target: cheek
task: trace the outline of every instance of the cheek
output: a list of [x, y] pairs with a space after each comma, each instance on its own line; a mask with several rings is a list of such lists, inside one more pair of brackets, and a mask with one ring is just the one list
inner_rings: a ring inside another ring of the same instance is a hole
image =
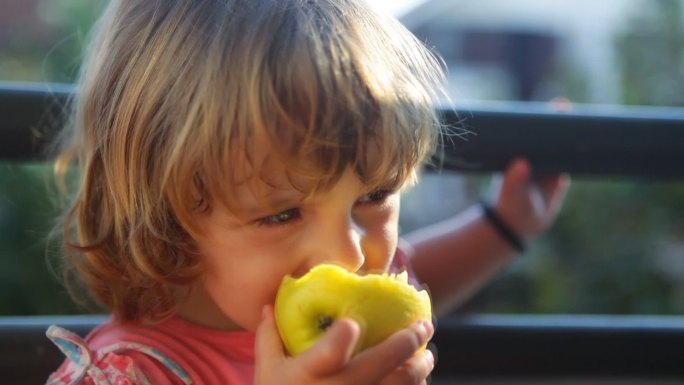
[[261, 318], [261, 312], [264, 305], [272, 304], [282, 277], [290, 272], [290, 260], [283, 252], [286, 248], [271, 239], [264, 239], [248, 229], [231, 227], [229, 221], [224, 220], [218, 213], [204, 221], [205, 236], [201, 239], [196, 240], [198, 255], [205, 271], [200, 283], [207, 297], [207, 314], [214, 317], [218, 311], [241, 329], [255, 330]]
[[220, 241], [206, 242], [202, 243], [199, 249], [205, 270], [201, 283], [211, 300], [225, 316], [242, 329], [255, 330], [261, 318], [261, 312], [264, 305], [273, 303], [278, 286], [283, 275], [279, 275], [284, 268], [272, 262], [282, 260], [274, 251], [268, 252], [267, 248], [261, 247], [249, 237], [236, 237], [231, 234], [226, 234]]
[[384, 227], [382, 236], [384, 244], [387, 250], [388, 255], [391, 260], [395, 252], [397, 246], [398, 240], [398, 219], [387, 223]]
[[399, 220], [400, 204], [399, 195], [395, 193], [388, 201], [388, 207], [386, 215], [383, 219], [382, 229], [383, 235], [388, 243], [392, 243], [391, 244], [392, 251], [396, 246], [398, 235], [398, 226]]
[[205, 286], [212, 300], [223, 314], [243, 329], [254, 331], [260, 321], [262, 308], [268, 304], [273, 304], [280, 280], [269, 268], [250, 271], [243, 268], [238, 274], [217, 271], [206, 275]]
[[399, 202], [397, 197], [390, 200], [386, 209], [382, 211], [381, 215], [376, 216], [367, 224], [366, 231], [367, 230], [364, 248], [366, 253], [367, 265], [369, 269], [385, 271], [388, 267], [395, 252], [398, 241], [398, 230]]

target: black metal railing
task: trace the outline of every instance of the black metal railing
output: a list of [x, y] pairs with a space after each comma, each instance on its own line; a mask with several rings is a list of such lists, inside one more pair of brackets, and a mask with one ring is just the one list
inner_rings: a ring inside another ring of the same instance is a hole
[[[681, 178], [684, 174], [684, 108], [595, 106], [577, 105], [568, 110], [554, 110], [552, 104], [530, 103], [486, 103], [456, 110], [442, 110], [445, 122], [453, 129], [453, 135], [444, 137], [444, 158], [437, 162], [443, 169], [470, 172], [487, 172], [501, 170], [513, 157], [524, 156], [531, 160], [537, 173], [567, 172], [577, 175], [612, 177]], [[0, 85], [0, 160], [44, 160], [48, 153], [47, 147], [56, 129], [61, 125], [66, 114], [66, 105], [73, 88], [67, 85]]]
[[[684, 109], [573, 106], [571, 111], [555, 111], [546, 104], [481, 104], [455, 111], [443, 110], [445, 121], [454, 128], [454, 135], [446, 137], [442, 164], [443, 169], [482, 173], [501, 170], [513, 157], [524, 156], [530, 159], [537, 173], [564, 172], [593, 177], [684, 178]], [[495, 378], [641, 378], [646, 383], [654, 383], [655, 379], [684, 381], [684, 364], [679, 347], [684, 345], [684, 317], [556, 316], [462, 316], [439, 320], [435, 341], [438, 348], [438, 362], [434, 379]], [[62, 122], [71, 87], [62, 85], [6, 85], [0, 85], [0, 160], [12, 162], [43, 161], [47, 159], [50, 140]], [[39, 317], [0, 317], [0, 367], [4, 377], [27, 383], [41, 383], [28, 378], [43, 379], [61, 358], [59, 352], [42, 336], [48, 324], [56, 322], [85, 333], [101, 318]]]

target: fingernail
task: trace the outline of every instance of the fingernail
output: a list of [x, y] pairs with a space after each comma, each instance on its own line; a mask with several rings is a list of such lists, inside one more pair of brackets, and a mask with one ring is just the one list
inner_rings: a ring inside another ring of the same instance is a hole
[[418, 322], [418, 330], [420, 334], [422, 339], [426, 342], [430, 339], [434, 331], [434, 327], [433, 327], [432, 323], [426, 320], [422, 320]]
[[425, 350], [424, 354], [424, 358], [428, 364], [431, 370], [434, 368], [435, 364], [435, 360], [433, 355], [431, 351], [429, 350]]
[[434, 332], [434, 326], [431, 321], [425, 320], [423, 321], [427, 332], [430, 338], [433, 336]]

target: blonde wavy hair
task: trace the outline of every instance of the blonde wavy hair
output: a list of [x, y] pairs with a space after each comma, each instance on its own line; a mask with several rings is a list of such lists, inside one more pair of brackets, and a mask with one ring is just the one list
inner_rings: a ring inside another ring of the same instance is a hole
[[[410, 181], [435, 147], [441, 125], [434, 107], [440, 96], [443, 74], [442, 63], [396, 20], [376, 13], [357, 0], [112, 0], [98, 22], [82, 71], [73, 103], [73, 114], [61, 137], [61, 152], [56, 163], [56, 173], [63, 181], [71, 165], [78, 165], [78, 182], [62, 221], [66, 248], [65, 275], [84, 283], [96, 301], [108, 308], [118, 320], [158, 321], [174, 313], [186, 289], [203, 271], [194, 249], [194, 239], [201, 235], [195, 219], [220, 202], [234, 209], [235, 186], [255, 180], [262, 165], [252, 154], [265, 143], [270, 159], [281, 162], [289, 173], [316, 181], [310, 192], [330, 186], [351, 166], [368, 186], [398, 186]], [[247, 164], [252, 172], [248, 175], [236, 172]]]

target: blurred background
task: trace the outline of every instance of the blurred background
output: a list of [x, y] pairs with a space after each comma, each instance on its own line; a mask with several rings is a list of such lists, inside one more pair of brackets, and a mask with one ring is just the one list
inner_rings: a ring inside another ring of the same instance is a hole
[[[482, 101], [512, 102], [517, 101], [551, 102], [559, 100], [596, 105], [684, 106], [684, 0], [478, 0], [426, 0], [380, 1], [368, 0], [382, 11], [394, 14], [424, 42], [443, 57], [448, 67], [448, 89], [453, 102], [461, 109]], [[673, 180], [574, 177], [564, 209], [551, 231], [535, 241], [526, 252], [458, 312], [574, 314], [684, 314], [684, 182]], [[58, 248], [48, 237], [58, 211], [58, 199], [49, 164], [0, 162], [0, 315], [70, 314], [91, 311], [74, 305], [51, 270]], [[101, 0], [0, 0], [0, 82], [25, 83], [73, 83], [90, 27], [106, 2]], [[493, 175], [466, 175], [444, 172], [424, 174], [421, 183], [404, 195], [401, 223], [403, 232], [457, 213], [486, 194]]]

